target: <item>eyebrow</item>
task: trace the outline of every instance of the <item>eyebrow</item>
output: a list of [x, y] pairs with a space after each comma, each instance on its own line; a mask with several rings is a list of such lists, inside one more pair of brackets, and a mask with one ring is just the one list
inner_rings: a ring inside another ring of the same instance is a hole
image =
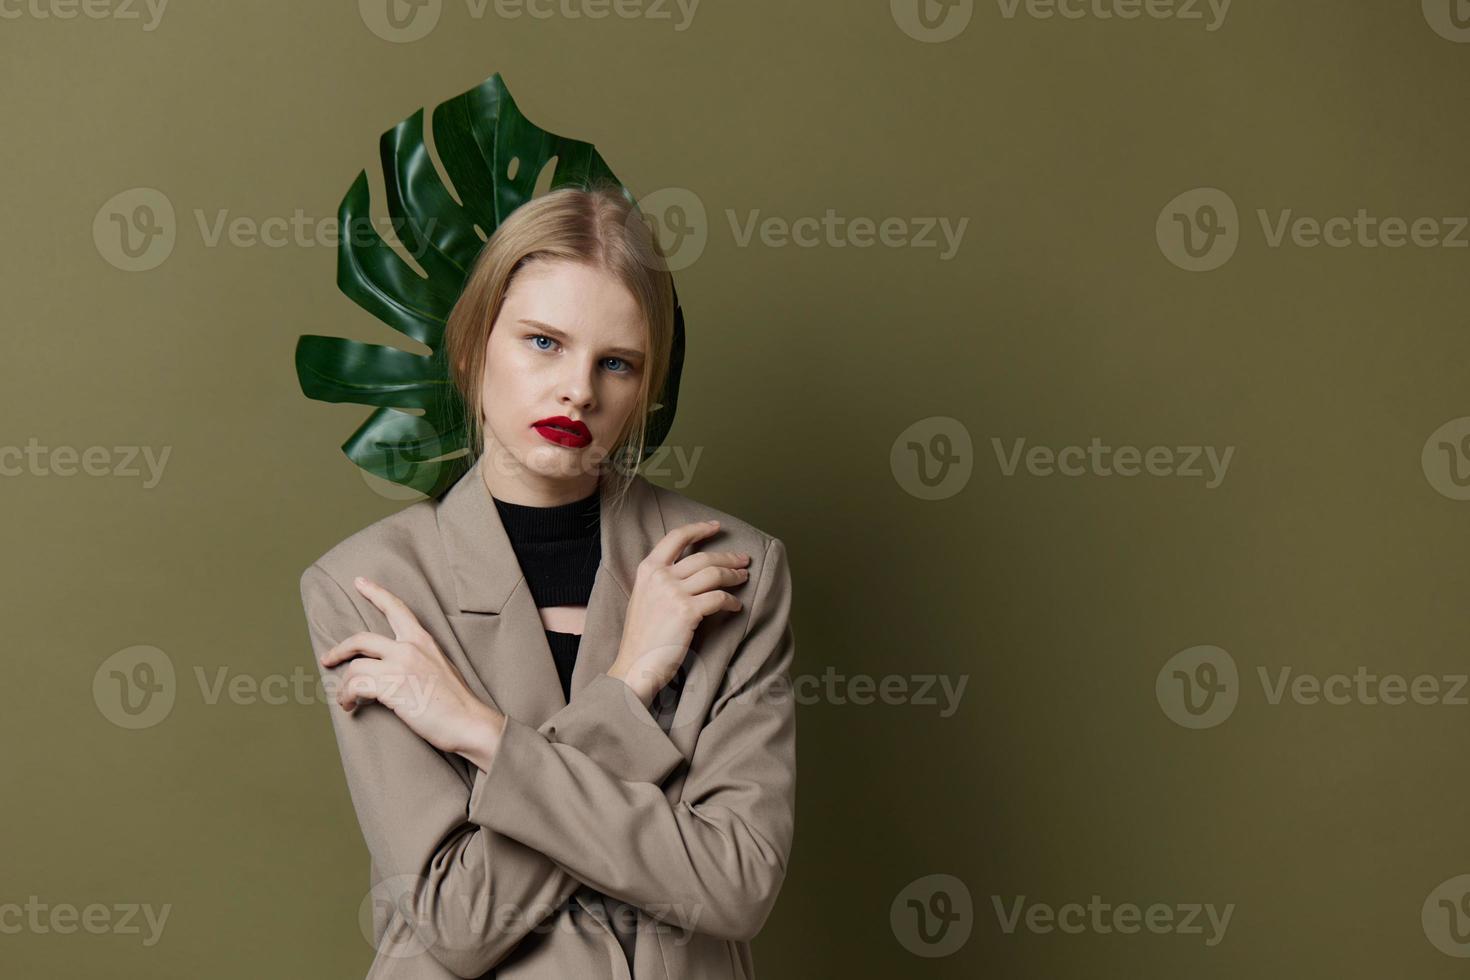
[[[549, 324], [534, 319], [522, 318], [518, 321], [525, 325], [539, 330], [562, 341], [571, 339], [565, 332]], [[628, 359], [642, 360], [645, 356], [642, 351], [621, 347], [612, 347], [606, 349], [605, 353], [619, 356]]]

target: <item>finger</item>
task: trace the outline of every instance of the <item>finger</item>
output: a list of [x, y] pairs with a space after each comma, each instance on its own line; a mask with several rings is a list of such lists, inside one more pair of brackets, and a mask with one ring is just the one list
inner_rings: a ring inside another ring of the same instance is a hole
[[738, 611], [743, 608], [743, 603], [728, 592], [720, 591], [711, 591], [692, 597], [696, 609], [702, 618], [719, 611]]
[[399, 646], [398, 642], [381, 635], [369, 632], [361, 632], [348, 637], [337, 644], [319, 659], [323, 667], [334, 667], [344, 661], [359, 656], [381, 659], [390, 654]]
[[723, 586], [738, 586], [747, 581], [749, 573], [745, 568], [734, 569], [717, 566], [712, 566], [700, 570], [681, 582], [686, 594], [694, 595]]
[[363, 577], [358, 577], [353, 581], [359, 591], [384, 614], [395, 634], [395, 638], [401, 641], [418, 639], [424, 635], [423, 627], [406, 604], [389, 590]]
[[695, 572], [712, 565], [721, 565], [733, 568], [745, 566], [750, 562], [750, 555], [746, 553], [732, 552], [696, 552], [679, 560], [670, 568], [676, 578], [687, 578]]
[[377, 661], [359, 661], [354, 662], [342, 676], [336, 695], [336, 700], [342, 709], [351, 713], [362, 703], [380, 700], [382, 694], [381, 673], [383, 665]]
[[718, 522], [695, 522], [677, 527], [667, 533], [654, 547], [650, 552], [647, 560], [657, 565], [672, 565], [679, 557], [685, 548], [697, 541], [709, 537], [719, 531]]

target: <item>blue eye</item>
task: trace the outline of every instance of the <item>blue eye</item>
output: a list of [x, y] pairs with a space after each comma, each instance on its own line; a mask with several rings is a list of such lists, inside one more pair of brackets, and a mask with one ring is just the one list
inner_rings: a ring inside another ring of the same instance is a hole
[[[555, 339], [543, 334], [536, 334], [527, 336], [537, 351], [550, 352], [556, 349], [560, 345]], [[632, 364], [622, 358], [614, 357], [603, 358], [603, 364], [608, 367], [614, 373], [631, 373], [635, 370]], [[548, 346], [543, 346], [540, 341], [546, 341]]]

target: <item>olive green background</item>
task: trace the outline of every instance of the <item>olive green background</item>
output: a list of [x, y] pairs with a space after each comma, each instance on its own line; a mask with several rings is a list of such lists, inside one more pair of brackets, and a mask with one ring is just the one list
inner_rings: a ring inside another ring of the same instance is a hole
[[[336, 292], [333, 247], [206, 245], [195, 216], [329, 218], [385, 128], [500, 71], [526, 115], [544, 128], [591, 141], [636, 192], [685, 187], [709, 209], [709, 246], [677, 279], [690, 334], [674, 445], [702, 455], [684, 491], [783, 538], [792, 560], [798, 674], [967, 676], [959, 708], [818, 698], [799, 707], [798, 832], [783, 894], [754, 951], [760, 977], [1458, 977], [1465, 966], [1432, 946], [1420, 910], [1439, 883], [1470, 871], [1467, 706], [1269, 703], [1256, 672], [1463, 674], [1469, 504], [1440, 494], [1420, 461], [1431, 432], [1470, 411], [1467, 250], [1268, 245], [1256, 215], [1466, 216], [1468, 45], [1437, 35], [1417, 3], [1235, 2], [1219, 30], [1179, 19], [1042, 19], [981, 2], [958, 38], [926, 44], [900, 30], [887, 2], [703, 1], [685, 31], [669, 20], [471, 17], [463, 0], [445, 0], [440, 25], [422, 41], [392, 44], [368, 30], [355, 2], [174, 2], [153, 32], [124, 20], [1, 18], [5, 445], [171, 447], [163, 479], [25, 474], [0, 479], [6, 530], [0, 903], [171, 905], [161, 942], [145, 948], [139, 935], [0, 932], [0, 973], [7, 977], [361, 977], [373, 955], [356, 921], [369, 870], [323, 703], [206, 703], [194, 671], [260, 680], [313, 668], [297, 580], [312, 559], [404, 502], [376, 492], [337, 449], [369, 409], [309, 402], [298, 391], [291, 350], [302, 332], [388, 341], [395, 336]], [[1004, 476], [991, 442], [1085, 446], [1094, 435], [1110, 445], [1236, 447], [1223, 484], [1178, 477]], [[958, 255], [922, 248], [736, 245], [726, 214], [970, 219]], [[994, 904], [1089, 902], [1235, 905], [1226, 936], [1004, 931]], [[1155, 221], [1175, 196], [1200, 186], [1223, 189], [1240, 209], [1239, 250], [1211, 273], [1178, 269], [1155, 241]], [[1202, 643], [1226, 649], [1240, 668], [1239, 706], [1223, 725], [1190, 731], [1162, 711], [1154, 681], [1171, 655]], [[104, 259], [91, 230], [104, 203], [132, 187], [158, 188], [177, 210], [177, 245], [157, 269], [124, 273]], [[134, 732], [109, 722], [92, 693], [106, 658], [136, 644], [164, 650], [178, 672], [177, 703], [163, 722]], [[973, 439], [972, 476], [944, 500], [919, 499], [889, 465], [900, 432], [936, 415], [956, 420]], [[911, 882], [940, 873], [960, 879], [974, 908], [968, 937], [952, 955], [921, 958], [904, 945], [890, 907]]]

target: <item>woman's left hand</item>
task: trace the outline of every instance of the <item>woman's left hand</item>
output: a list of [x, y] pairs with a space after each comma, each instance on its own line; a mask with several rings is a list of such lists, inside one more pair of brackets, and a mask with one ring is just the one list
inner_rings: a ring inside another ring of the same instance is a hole
[[391, 710], [420, 737], [442, 751], [466, 754], [496, 741], [504, 723], [502, 715], [476, 698], [452, 663], [402, 600], [381, 586], [359, 577], [353, 583], [386, 617], [395, 634], [393, 638], [362, 631], [343, 640], [321, 657], [322, 665], [330, 668], [351, 660], [341, 675], [336, 697], [339, 706], [350, 713], [363, 701], [376, 701]]

